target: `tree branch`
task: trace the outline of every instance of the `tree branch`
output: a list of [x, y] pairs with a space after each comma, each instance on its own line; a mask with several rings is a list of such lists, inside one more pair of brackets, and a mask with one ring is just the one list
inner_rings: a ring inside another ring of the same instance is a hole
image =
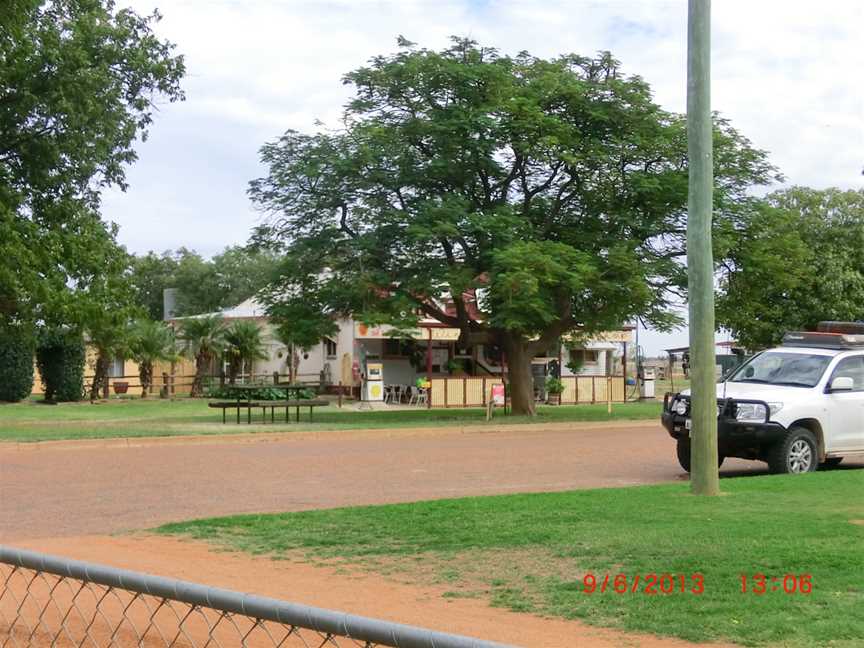
[[357, 239], [357, 233], [348, 226], [347, 221], [348, 213], [348, 209], [347, 204], [343, 202], [339, 206], [341, 211], [340, 224], [340, 230], [342, 231], [352, 238]]

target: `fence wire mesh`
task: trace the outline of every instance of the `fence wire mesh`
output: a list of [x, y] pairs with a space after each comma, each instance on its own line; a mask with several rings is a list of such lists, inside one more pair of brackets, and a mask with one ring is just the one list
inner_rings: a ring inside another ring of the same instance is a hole
[[[502, 648], [499, 644], [274, 600], [168, 579], [0, 547], [0, 648], [21, 648], [35, 646], [105, 648], [109, 647], [184, 648], [337, 648], [386, 646], [400, 648]], [[95, 579], [87, 578], [89, 570], [95, 572]]]

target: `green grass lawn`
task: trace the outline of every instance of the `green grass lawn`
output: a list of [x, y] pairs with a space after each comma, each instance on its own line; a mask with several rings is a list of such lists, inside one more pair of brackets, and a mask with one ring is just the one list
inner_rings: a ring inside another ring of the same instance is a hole
[[[461, 499], [271, 515], [252, 515], [170, 524], [157, 530], [162, 533], [186, 535], [251, 553], [329, 562], [383, 573], [404, 581], [443, 584], [447, 597], [479, 597], [508, 608], [697, 641], [726, 640], [748, 645], [819, 646], [862, 646], [864, 622], [864, 470], [841, 469], [798, 476], [766, 476], [723, 480], [724, 497], [700, 499], [690, 495], [686, 484]], [[588, 572], [602, 582], [604, 574], [625, 574], [630, 585], [635, 574], [685, 574], [688, 591], [693, 585], [690, 574], [704, 574], [704, 593], [645, 594], [608, 592], [583, 593], [583, 578]], [[768, 592], [761, 595], [741, 592], [741, 575], [761, 573], [773, 577], [812, 575], [811, 594]]]
[[[317, 409], [313, 425], [303, 419], [309, 415], [301, 409], [301, 423], [245, 424], [245, 412], [241, 415], [244, 422], [239, 425], [230, 421], [223, 425], [220, 411], [208, 408], [205, 400], [180, 399], [173, 401], [151, 400], [113, 400], [96, 404], [78, 403], [50, 406], [30, 402], [0, 405], [0, 441], [28, 442], [48, 440], [220, 434], [284, 432], [295, 431], [465, 425], [486, 425], [485, 412], [482, 408], [456, 409], [369, 411], [360, 412], [347, 408], [339, 409], [334, 405]], [[626, 420], [650, 419], [659, 420], [661, 405], [657, 403], [614, 404], [612, 415], [607, 414], [606, 405], [541, 406], [535, 419], [507, 416], [499, 409], [495, 414], [493, 424], [507, 423]], [[252, 414], [254, 418], [260, 421], [260, 411]]]

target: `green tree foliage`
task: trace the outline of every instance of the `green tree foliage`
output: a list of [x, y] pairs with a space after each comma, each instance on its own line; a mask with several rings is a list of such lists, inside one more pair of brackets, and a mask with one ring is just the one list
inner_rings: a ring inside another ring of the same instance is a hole
[[228, 377], [230, 383], [234, 384], [245, 363], [247, 369], [250, 374], [255, 360], [268, 358], [260, 327], [255, 322], [247, 320], [237, 320], [226, 329], [224, 335], [225, 346], [224, 353], [229, 365]]
[[104, 270], [91, 281], [86, 290], [79, 291], [74, 305], [59, 312], [66, 314], [57, 317], [60, 322], [82, 321], [86, 339], [96, 352], [93, 378], [89, 389], [91, 401], [98, 398], [100, 390], [107, 398], [109, 382], [108, 369], [112, 360], [129, 358], [130, 324], [141, 315], [140, 309], [133, 304], [133, 295], [129, 267], [129, 255], [119, 246], [102, 248], [103, 254], [99, 257]]
[[213, 361], [223, 353], [225, 342], [224, 337], [225, 331], [224, 322], [220, 316], [205, 316], [191, 318], [182, 320], [180, 335], [183, 353], [195, 360], [196, 371], [191, 390], [190, 397], [197, 397], [203, 394], [204, 380], [211, 369]]
[[[326, 304], [329, 313], [350, 314], [367, 322], [411, 326], [419, 312], [462, 330], [463, 342], [499, 345], [506, 353], [515, 413], [534, 413], [530, 358], [553, 347], [560, 335], [578, 328], [588, 333], [616, 327], [637, 315], [659, 328], [675, 322], [668, 308], [672, 293], [687, 285], [683, 265], [687, 189], [686, 130], [683, 116], [664, 111], [652, 101], [649, 87], [640, 77], [626, 77], [608, 52], [592, 58], [569, 54], [549, 61], [524, 53], [508, 58], [468, 40], [455, 39], [451, 48], [438, 52], [416, 48], [402, 39], [399, 54], [375, 57], [369, 65], [345, 76], [356, 92], [346, 109], [343, 130], [308, 135], [290, 131], [261, 150], [270, 175], [251, 182], [250, 197], [273, 216], [253, 239], [283, 248], [288, 258], [274, 300], [282, 304]], [[749, 186], [768, 181], [773, 171], [766, 159], [725, 121], [717, 119], [715, 137], [717, 218], [729, 218], [746, 200]], [[473, 294], [483, 316], [472, 316]]]
[[721, 266], [722, 278], [717, 303], [717, 323], [731, 330], [739, 344], [754, 350], [776, 345], [787, 330], [810, 330], [821, 320], [864, 320], [864, 190], [814, 189], [795, 187], [773, 193], [754, 205], [734, 231], [735, 241], [726, 255], [728, 259]]
[[80, 331], [64, 329], [40, 330], [36, 352], [37, 365], [43, 386], [45, 401], [66, 402], [82, 400], [84, 391], [84, 372], [86, 357], [86, 347]]
[[231, 246], [209, 260], [191, 250], [184, 248], [159, 254], [152, 252], [133, 259], [133, 279], [136, 303], [144, 308], [152, 319], [163, 319], [163, 291], [167, 288], [176, 288], [178, 292], [176, 315], [190, 315], [212, 312], [236, 305], [254, 295], [268, 284], [273, 277], [279, 260], [276, 254], [265, 250], [255, 250], [240, 246]]
[[16, 402], [30, 396], [32, 390], [34, 378], [34, 367], [33, 360], [35, 348], [35, 342], [32, 335], [26, 330], [19, 326], [0, 326], [0, 401]]
[[132, 145], [137, 137], [145, 138], [158, 99], [182, 99], [179, 82], [183, 72], [182, 58], [173, 55], [173, 46], [158, 39], [151, 30], [159, 15], [141, 16], [128, 9], [116, 9], [114, 0], [15, 0], [0, 11], [0, 244], [0, 322], [23, 322], [32, 327], [36, 321], [64, 321], [79, 305], [79, 295], [105, 272], [99, 263], [106, 250], [115, 247], [114, 230], [98, 217], [100, 191], [107, 186], [125, 187], [125, 166], [137, 158]]
[[173, 362], [177, 360], [178, 356], [173, 330], [161, 322], [147, 319], [135, 321], [130, 331], [129, 348], [130, 356], [138, 364], [139, 374], [142, 390], [141, 398], [146, 398], [152, 391], [154, 364], [158, 362]]

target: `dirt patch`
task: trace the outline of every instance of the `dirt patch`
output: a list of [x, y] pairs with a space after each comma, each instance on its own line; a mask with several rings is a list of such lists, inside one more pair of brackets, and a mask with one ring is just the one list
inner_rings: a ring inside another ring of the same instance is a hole
[[[533, 648], [613, 647], [670, 648], [696, 645], [685, 641], [594, 628], [578, 622], [545, 618], [491, 607], [480, 599], [447, 596], [447, 584], [410, 584], [333, 565], [313, 565], [295, 560], [274, 560], [230, 552], [216, 552], [205, 544], [158, 536], [140, 535], [115, 537], [89, 536], [19, 542], [17, 546], [120, 567], [338, 610]], [[507, 556], [502, 553], [497, 559], [506, 561]]]
[[458, 552], [426, 552], [421, 555], [395, 556], [391, 555], [346, 559], [323, 559], [299, 552], [288, 553], [288, 559], [333, 569], [345, 574], [379, 574], [394, 582], [411, 585], [444, 589], [443, 596], [447, 598], [474, 598], [496, 602], [504, 593], [511, 594], [517, 591], [524, 610], [536, 611], [541, 609], [540, 599], [533, 596], [530, 588], [524, 588], [525, 583], [541, 578], [551, 577], [566, 581], [575, 581], [584, 577], [575, 560], [535, 547], [528, 549], [501, 549]]

